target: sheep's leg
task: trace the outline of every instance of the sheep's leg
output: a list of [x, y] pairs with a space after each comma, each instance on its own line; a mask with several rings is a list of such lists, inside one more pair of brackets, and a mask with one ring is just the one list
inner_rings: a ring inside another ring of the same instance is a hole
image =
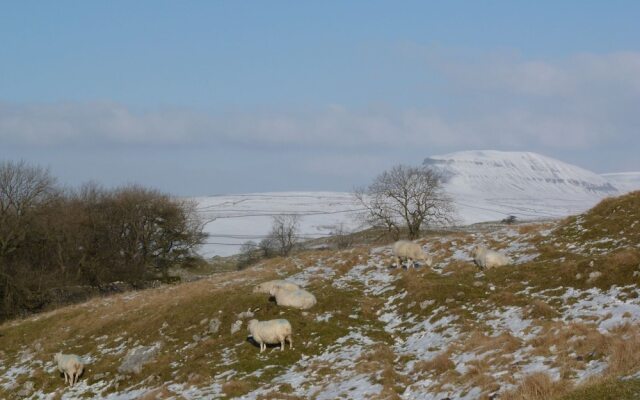
[[65, 380], [65, 384], [66, 384], [70, 383], [68, 381], [68, 375], [66, 371], [64, 372], [63, 372]]
[[289, 335], [288, 338], [290, 344], [290, 348], [291, 350], [293, 346], [292, 337], [293, 336]]
[[283, 351], [285, 346], [286, 338], [287, 337], [283, 337], [280, 341], [281, 347], [281, 351]]

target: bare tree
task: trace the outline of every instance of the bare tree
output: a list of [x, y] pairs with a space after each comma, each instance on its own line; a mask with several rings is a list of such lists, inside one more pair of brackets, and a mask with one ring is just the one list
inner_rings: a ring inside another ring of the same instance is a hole
[[15, 250], [21, 240], [25, 237], [28, 225], [26, 221], [30, 218], [30, 214], [36, 206], [51, 200], [56, 190], [54, 186], [55, 180], [45, 168], [27, 165], [24, 161], [18, 162], [0, 162], [0, 256], [8, 254]]
[[436, 172], [426, 167], [415, 167], [403, 165], [397, 165], [377, 176], [367, 188], [355, 190], [355, 196], [367, 210], [369, 222], [376, 226], [383, 226], [397, 237], [402, 226], [406, 226], [409, 238], [414, 239], [418, 237], [422, 228], [429, 225], [445, 225], [453, 222], [454, 211], [452, 199], [444, 192], [440, 175]]
[[24, 258], [24, 255], [37, 256], [48, 248], [41, 242], [37, 243], [40, 247], [31, 247], [28, 243], [40, 240], [42, 236], [34, 233], [41, 225], [42, 216], [41, 209], [53, 200], [57, 192], [55, 185], [55, 180], [46, 169], [29, 165], [23, 161], [17, 162], [0, 162], [0, 317], [9, 314], [8, 310], [15, 310], [17, 305], [30, 301], [30, 294], [29, 285], [37, 281]]
[[273, 217], [272, 228], [271, 232], [269, 236], [271, 239], [274, 246], [280, 255], [287, 256], [297, 243], [300, 217], [294, 214], [284, 214]]
[[204, 240], [203, 225], [193, 202], [173, 198], [157, 191], [138, 186], [107, 190], [96, 184], [87, 184], [77, 191], [60, 188], [46, 169], [24, 163], [0, 162], [0, 321], [25, 312], [37, 311], [56, 300], [66, 289], [80, 285], [88, 285], [94, 288], [116, 281], [124, 281], [134, 284], [142, 284], [157, 277], [160, 272], [167, 279], [169, 268], [182, 266], [196, 258], [195, 249]]
[[258, 248], [260, 252], [262, 257], [266, 258], [270, 258], [274, 256], [275, 256], [276, 251], [274, 238], [269, 235], [261, 240], [258, 245]]
[[331, 240], [335, 245], [339, 249], [344, 249], [348, 248], [352, 246], [354, 242], [353, 236], [351, 231], [346, 228], [344, 223], [338, 223], [331, 232]]
[[260, 257], [260, 250], [257, 243], [251, 240], [243, 243], [240, 248], [238, 258], [237, 267], [238, 271], [243, 269], [257, 261]]
[[367, 211], [364, 215], [364, 222], [376, 227], [381, 227], [386, 229], [388, 233], [392, 235], [396, 239], [398, 239], [400, 235], [400, 227], [396, 216], [392, 213], [392, 209], [388, 205], [388, 199], [381, 195], [369, 195], [369, 189], [361, 188], [356, 190], [354, 194], [357, 200], [364, 206]]

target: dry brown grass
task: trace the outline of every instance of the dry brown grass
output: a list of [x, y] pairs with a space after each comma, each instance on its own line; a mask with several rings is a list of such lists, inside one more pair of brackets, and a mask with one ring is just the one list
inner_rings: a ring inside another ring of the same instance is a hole
[[500, 386], [496, 381], [495, 377], [491, 373], [491, 366], [486, 359], [475, 359], [467, 363], [468, 369], [463, 378], [466, 384], [470, 386], [479, 387], [484, 392], [492, 392], [497, 390]]
[[495, 336], [490, 336], [484, 332], [475, 330], [470, 333], [460, 350], [463, 352], [474, 352], [481, 354], [490, 351], [494, 351], [496, 355], [503, 354], [509, 354], [521, 347], [521, 341], [507, 332], [503, 332], [499, 335]]
[[606, 259], [611, 267], [628, 266], [637, 266], [640, 262], [640, 251], [631, 248], [627, 248], [619, 251], [614, 252], [609, 255]]
[[547, 400], [566, 392], [568, 388], [566, 382], [554, 382], [546, 373], [538, 372], [525, 377], [520, 385], [515, 390], [505, 393], [500, 396], [500, 400]]
[[384, 387], [379, 398], [384, 399], [399, 399], [398, 393], [404, 391], [408, 383], [408, 378], [395, 371], [394, 367], [396, 355], [389, 346], [383, 343], [377, 343], [367, 352], [362, 355], [356, 362], [356, 371], [370, 375], [375, 376], [376, 382]]
[[230, 397], [238, 397], [243, 395], [249, 392], [253, 387], [250, 383], [246, 381], [234, 380], [230, 380], [222, 385], [222, 390], [224, 394]]
[[505, 290], [497, 290], [496, 292], [491, 294], [489, 298], [494, 304], [501, 306], [505, 306], [518, 305], [523, 302], [523, 299], [511, 291]]
[[273, 391], [263, 395], [259, 395], [256, 400], [306, 400], [306, 398], [292, 395], [290, 394], [279, 392]]
[[537, 224], [525, 224], [523, 225], [519, 225], [517, 229], [518, 233], [521, 235], [525, 235], [537, 232], [541, 229], [541, 225]]
[[[431, 241], [430, 243], [432, 252], [437, 253], [443, 251], [448, 251], [451, 243], [447, 242], [435, 241]], [[421, 240], [420, 243], [422, 245], [426, 244], [426, 240], [424, 244]]]
[[414, 366], [414, 372], [430, 373], [434, 372], [439, 375], [443, 374], [448, 371], [453, 370], [455, 366], [454, 362], [450, 358], [450, 351], [443, 351], [434, 357], [430, 360], [416, 362]]
[[146, 393], [139, 398], [139, 400], [159, 400], [164, 399], [175, 398], [175, 394], [170, 391], [164, 386], [153, 390]]
[[558, 316], [558, 313], [555, 309], [545, 302], [539, 299], [533, 299], [531, 303], [526, 309], [525, 315], [527, 318], [549, 320], [553, 318]]
[[369, 320], [373, 320], [378, 318], [377, 312], [383, 307], [384, 303], [384, 299], [377, 297], [363, 297], [359, 299], [359, 303], [361, 308], [362, 315], [365, 319]]
[[451, 262], [443, 268], [443, 273], [447, 273], [451, 272], [455, 274], [469, 273], [473, 273], [478, 271], [478, 269], [472, 261], [465, 261], [457, 260]]
[[617, 375], [634, 371], [640, 368], [640, 335], [637, 327], [631, 328], [629, 325], [628, 328], [622, 328], [623, 334], [617, 335], [610, 340], [608, 351], [608, 368], [607, 373]]
[[369, 249], [361, 246], [362, 247], [358, 247], [338, 253], [336, 258], [340, 262], [335, 262], [330, 266], [342, 275], [346, 273], [355, 266], [366, 262], [368, 257]]

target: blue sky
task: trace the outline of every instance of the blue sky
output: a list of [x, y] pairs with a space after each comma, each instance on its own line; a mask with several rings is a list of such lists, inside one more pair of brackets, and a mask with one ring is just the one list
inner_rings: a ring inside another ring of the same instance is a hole
[[260, 2], [61, 1], [51, 2], [4, 2], [0, 16], [0, 159], [22, 159], [49, 167], [65, 183], [75, 185], [91, 179], [109, 185], [137, 182], [185, 195], [276, 190], [348, 190], [364, 183], [389, 166], [399, 162], [417, 164], [428, 155], [478, 148], [536, 151], [599, 172], [639, 170], [640, 127], [640, 2], [631, 1], [590, 1], [536, 2], [502, 1], [400, 2], [386, 1]]

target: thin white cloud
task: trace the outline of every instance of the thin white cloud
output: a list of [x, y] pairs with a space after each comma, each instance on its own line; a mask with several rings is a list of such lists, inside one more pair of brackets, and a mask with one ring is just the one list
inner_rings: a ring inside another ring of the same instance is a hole
[[0, 103], [0, 142], [34, 145], [77, 143], [168, 144], [212, 145], [222, 141], [243, 146], [265, 146], [281, 145], [349, 149], [369, 148], [373, 149], [431, 147], [489, 148], [494, 147], [584, 149], [612, 139], [635, 139], [640, 121], [640, 53], [622, 52], [607, 54], [579, 54], [559, 60], [533, 60], [491, 55], [470, 60], [431, 54], [422, 59], [426, 67], [446, 83], [441, 91], [451, 99], [458, 99], [460, 103], [442, 102], [430, 107], [404, 109], [390, 108], [351, 108], [335, 105], [304, 112], [262, 112], [251, 111], [211, 114], [181, 109], [134, 110], [121, 104], [105, 102], [79, 103], [27, 104]]
[[108, 102], [95, 102], [83, 103], [75, 102], [44, 104], [13, 104], [4, 102], [0, 104], [0, 138], [3, 142], [36, 145], [43, 145], [65, 143], [104, 142], [115, 143], [180, 143], [189, 140], [202, 133], [206, 128], [209, 122], [206, 117], [193, 112], [173, 109], [159, 111], [135, 112], [120, 104]]

